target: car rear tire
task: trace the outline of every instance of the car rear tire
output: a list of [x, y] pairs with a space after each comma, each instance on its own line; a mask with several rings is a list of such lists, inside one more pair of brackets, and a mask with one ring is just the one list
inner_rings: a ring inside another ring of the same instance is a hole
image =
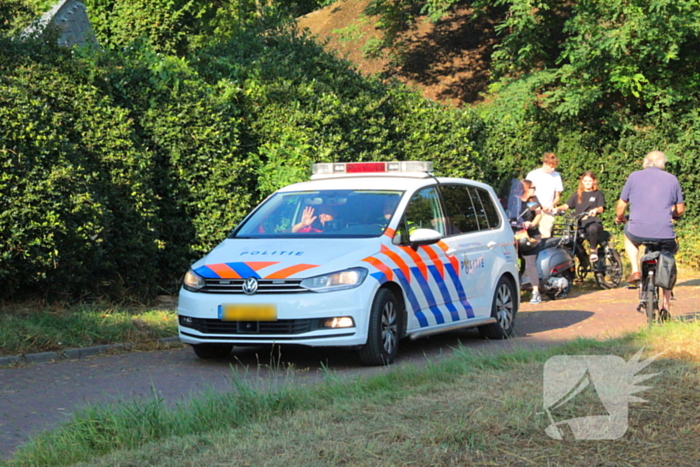
[[499, 281], [493, 299], [491, 317], [496, 319], [496, 323], [489, 324], [478, 328], [480, 333], [483, 338], [492, 339], [506, 339], [513, 335], [515, 317], [518, 309], [518, 301], [515, 286], [510, 278], [503, 276]]
[[233, 344], [197, 344], [192, 346], [193, 350], [197, 357], [201, 359], [215, 359], [224, 358], [228, 357], [231, 352], [233, 348]]
[[368, 336], [366, 344], [358, 350], [362, 364], [374, 366], [392, 364], [398, 352], [402, 318], [403, 312], [394, 294], [389, 289], [380, 289], [377, 294], [372, 305], [368, 330]]

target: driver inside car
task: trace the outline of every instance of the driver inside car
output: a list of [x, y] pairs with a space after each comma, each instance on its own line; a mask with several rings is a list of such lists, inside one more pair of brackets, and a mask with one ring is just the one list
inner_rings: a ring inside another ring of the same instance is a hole
[[[335, 219], [336, 215], [335, 209], [326, 205], [322, 205], [315, 209], [310, 206], [304, 208], [300, 222], [292, 226], [291, 233], [322, 233], [327, 223], [329, 223]], [[314, 215], [317, 210], [318, 214], [319, 215]]]

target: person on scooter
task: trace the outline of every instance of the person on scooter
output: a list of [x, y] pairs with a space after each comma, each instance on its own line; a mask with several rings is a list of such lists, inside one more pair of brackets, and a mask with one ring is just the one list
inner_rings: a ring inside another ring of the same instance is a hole
[[[532, 294], [530, 304], [538, 304], [542, 302], [539, 290], [539, 275], [537, 267], [537, 255], [540, 250], [540, 244], [541, 238], [538, 225], [542, 217], [541, 210], [538, 199], [535, 195], [536, 188], [532, 181], [526, 179], [521, 181], [522, 187], [522, 193], [520, 196], [524, 210], [519, 216], [526, 233], [515, 235], [518, 242], [518, 254], [525, 264], [525, 270], [529, 278], [532, 285]], [[529, 203], [534, 203], [535, 208], [526, 207]]]
[[595, 263], [598, 259], [598, 255], [599, 239], [604, 231], [602, 223], [599, 217], [605, 210], [605, 198], [603, 193], [598, 190], [598, 183], [597, 178], [592, 171], [587, 171], [580, 177], [577, 191], [569, 197], [566, 203], [560, 206], [556, 207], [556, 211], [565, 211], [571, 208], [574, 209], [577, 216], [585, 213], [588, 214], [579, 221], [579, 228], [583, 229], [589, 241], [590, 247], [590, 257], [591, 263]]

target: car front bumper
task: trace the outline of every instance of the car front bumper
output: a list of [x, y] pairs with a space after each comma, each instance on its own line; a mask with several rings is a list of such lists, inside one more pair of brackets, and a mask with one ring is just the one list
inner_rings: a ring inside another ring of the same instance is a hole
[[[324, 293], [266, 294], [253, 295], [229, 294], [212, 294], [192, 292], [181, 289], [178, 306], [179, 336], [182, 342], [194, 345], [208, 343], [229, 343], [239, 345], [268, 344], [294, 344], [312, 346], [358, 346], [366, 344], [369, 313], [374, 290], [366, 283], [357, 288]], [[220, 318], [220, 307], [228, 305], [275, 306], [277, 319], [270, 321], [225, 321]], [[329, 319], [349, 316], [355, 322], [353, 327], [330, 328], [324, 325]]]

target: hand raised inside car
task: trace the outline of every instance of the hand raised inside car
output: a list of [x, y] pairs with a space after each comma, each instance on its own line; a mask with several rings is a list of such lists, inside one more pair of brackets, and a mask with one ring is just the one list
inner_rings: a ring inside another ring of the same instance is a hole
[[312, 224], [316, 218], [314, 215], [314, 210], [311, 206], [307, 206], [302, 213], [302, 216], [300, 222], [291, 227], [291, 232], [296, 233], [303, 229], [308, 229]]
[[314, 210], [311, 206], [307, 206], [303, 211], [300, 223], [299, 223], [302, 228], [310, 226], [315, 220], [317, 216], [314, 216]]

